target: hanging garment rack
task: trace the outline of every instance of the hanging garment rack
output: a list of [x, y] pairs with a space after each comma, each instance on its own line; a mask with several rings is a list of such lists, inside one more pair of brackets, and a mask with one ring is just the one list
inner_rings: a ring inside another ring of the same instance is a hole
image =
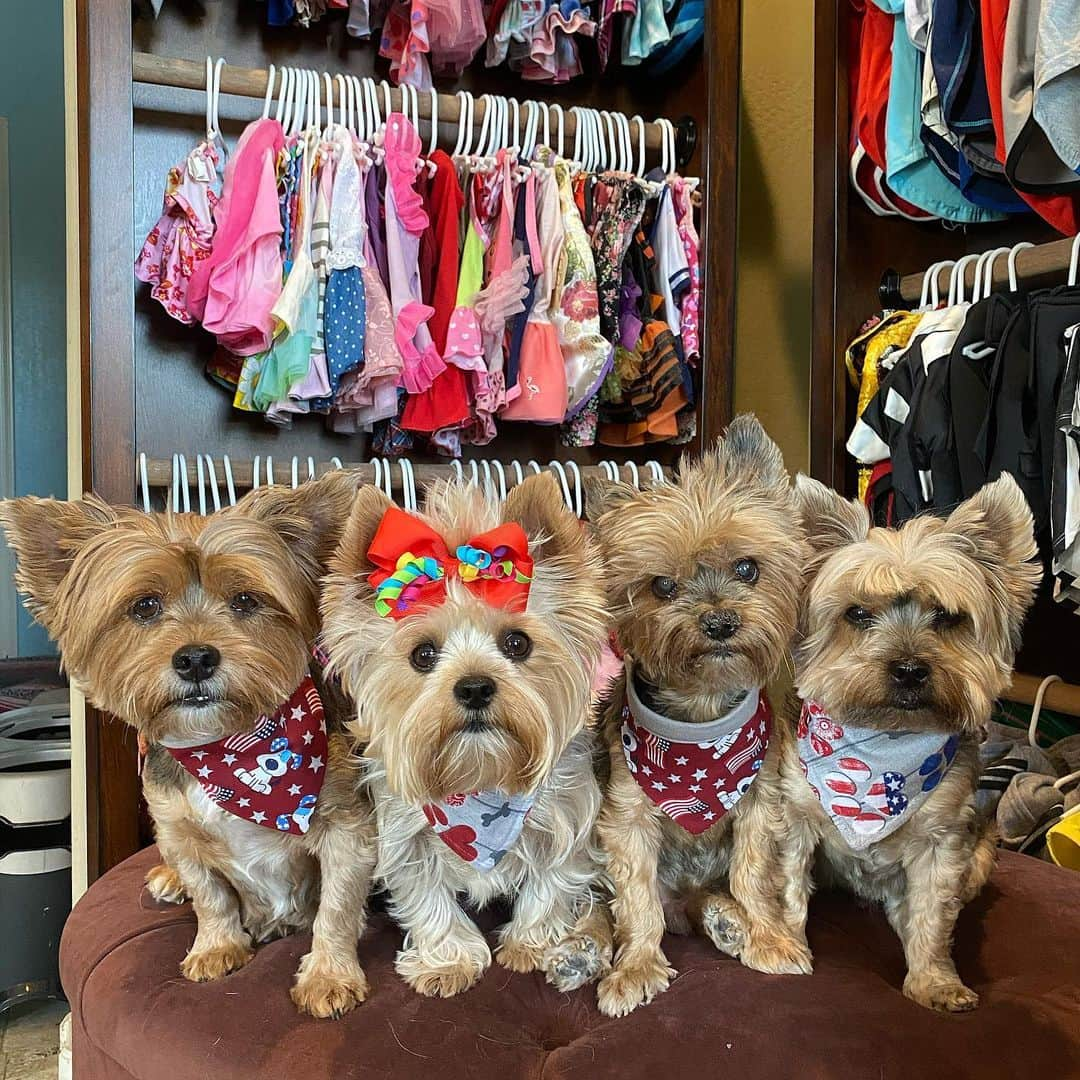
[[[1074, 242], [1072, 237], [1021, 249], [1014, 259], [1017, 280], [1032, 281], [1066, 273], [1070, 267]], [[879, 288], [880, 300], [884, 308], [908, 308], [918, 303], [922, 294], [925, 274], [921, 272], [903, 275], [891, 268], [884, 271]], [[1004, 257], [995, 261], [992, 270], [992, 284], [996, 286], [1005, 284], [1009, 277], [1007, 261]], [[952, 264], [948, 262], [937, 271], [938, 287], [942, 294], [947, 293]], [[975, 266], [973, 262], [964, 268], [964, 287], [969, 290], [975, 283]]]
[[[197, 91], [206, 91], [206, 69], [202, 62], [159, 56], [143, 52], [134, 52], [132, 56], [132, 82]], [[221, 68], [220, 91], [224, 94], [263, 99], [267, 92], [269, 77], [268, 70], [239, 67], [226, 64]], [[684, 168], [692, 157], [697, 141], [697, 125], [692, 117], [683, 117], [674, 122], [677, 167]], [[438, 94], [438, 124], [456, 124], [460, 118], [461, 102], [457, 95]], [[655, 122], [644, 122], [645, 150], [655, 155], [660, 154], [665, 136], [663, 125]], [[572, 144], [577, 128], [577, 117], [567, 109], [564, 113], [564, 136]], [[474, 104], [473, 121], [474, 127], [481, 125], [488, 106], [484, 98], [477, 96]], [[431, 103], [429, 94], [420, 94], [418, 102], [420, 119], [431, 120]], [[401, 87], [390, 87], [390, 103], [395, 110], [404, 112], [403, 93]]]

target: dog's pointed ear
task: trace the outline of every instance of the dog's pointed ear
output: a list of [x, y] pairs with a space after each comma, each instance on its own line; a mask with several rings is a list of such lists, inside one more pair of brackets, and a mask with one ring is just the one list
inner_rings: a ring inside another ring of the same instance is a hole
[[365, 577], [373, 568], [367, 557], [367, 552], [387, 510], [395, 505], [380, 487], [373, 485], [364, 485], [355, 495], [336, 550], [329, 562], [331, 572], [349, 579]]
[[42, 625], [49, 629], [48, 609], [57, 591], [82, 546], [117, 520], [114, 511], [105, 503], [93, 496], [71, 502], [33, 496], [0, 501], [0, 524], [17, 559], [15, 579], [18, 589], [26, 595], [26, 607]]
[[566, 506], [560, 486], [554, 475], [549, 472], [544, 474], [529, 476], [509, 492], [503, 508], [502, 521], [519, 523], [529, 538], [534, 556], [538, 559], [581, 553], [587, 544], [579, 520]]
[[714, 462], [728, 476], [747, 482], [754, 482], [767, 489], [788, 488], [789, 477], [780, 448], [770, 436], [755, 415], [747, 413], [735, 417], [717, 442], [715, 455], [706, 455], [702, 463], [707, 467]]
[[866, 539], [871, 525], [869, 513], [863, 505], [856, 500], [848, 500], [818, 481], [799, 473], [792, 494], [793, 504], [807, 540], [815, 555], [822, 556], [840, 547]]
[[312, 560], [321, 576], [338, 545], [358, 487], [357, 474], [344, 470], [333, 470], [315, 480], [304, 483], [294, 489], [279, 484], [252, 490], [237, 503], [238, 511], [267, 522], [274, 527], [290, 547], [302, 560]]
[[997, 480], [987, 484], [953, 511], [946, 523], [949, 530], [973, 544], [973, 555], [992, 580], [1004, 586], [1009, 596], [1010, 619], [1015, 633], [1033, 599], [1035, 590], [1042, 575], [1042, 566], [1036, 561], [1037, 553], [1032, 514], [1022, 490], [1010, 474], [1004, 472]]
[[604, 514], [631, 501], [639, 492], [631, 484], [620, 481], [613, 481], [605, 477], [593, 476], [584, 481], [586, 519], [594, 526]]

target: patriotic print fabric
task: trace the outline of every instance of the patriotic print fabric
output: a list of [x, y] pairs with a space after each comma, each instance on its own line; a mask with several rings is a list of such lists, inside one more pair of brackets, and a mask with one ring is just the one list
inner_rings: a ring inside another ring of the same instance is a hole
[[935, 732], [882, 731], [837, 723], [815, 702], [805, 702], [802, 708], [797, 732], [801, 767], [818, 799], [849, 846], [859, 851], [891, 834], [902, 825], [938, 785], [956, 757], [958, 736]]
[[312, 679], [308, 677], [274, 714], [262, 717], [253, 730], [199, 746], [166, 749], [222, 809], [252, 823], [296, 835], [306, 834], [324, 780], [328, 746], [322, 701]]
[[493, 869], [518, 839], [534, 800], [533, 796], [510, 796], [498, 791], [455, 794], [438, 803], [425, 805], [423, 809], [429, 823], [442, 841], [461, 858], [479, 870], [486, 871]]
[[[764, 691], [754, 693], [751, 700], [734, 710], [729, 731], [718, 730], [716, 720], [705, 725], [672, 722], [643, 707], [632, 689], [632, 675], [627, 674], [628, 696], [622, 712], [622, 744], [627, 766], [636, 782], [655, 805], [680, 826], [695, 835], [704, 832], [729, 812], [749, 789], [760, 768], [771, 735], [773, 715]], [[686, 740], [673, 738], [677, 728]], [[708, 738], [697, 741], [704, 731]], [[663, 727], [663, 735], [652, 729]]]

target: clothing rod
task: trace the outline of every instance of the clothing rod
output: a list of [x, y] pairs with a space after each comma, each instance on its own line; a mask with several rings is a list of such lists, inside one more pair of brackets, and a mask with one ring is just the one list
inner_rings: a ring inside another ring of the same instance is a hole
[[[412, 463], [416, 484], [421, 486], [457, 476], [456, 469], [450, 465]], [[147, 459], [147, 481], [151, 488], [169, 487], [173, 481], [173, 465], [171, 459]], [[235, 460], [230, 457], [230, 466], [235, 486], [246, 489], [252, 487], [254, 466], [252, 459]], [[292, 456], [270, 456], [274, 483], [289, 485], [292, 481]], [[362, 482], [374, 484], [376, 469], [372, 462], [343, 462], [344, 469], [356, 473]], [[197, 455], [186, 455], [188, 483], [198, 483]], [[607, 475], [602, 467], [595, 465], [580, 465], [582, 479]], [[402, 471], [396, 461], [390, 461], [391, 479], [394, 485], [400, 487], [402, 482]], [[223, 487], [226, 478], [221, 457], [213, 459], [219, 487]], [[304, 482], [308, 475], [307, 457], [297, 456], [298, 478]], [[504, 460], [502, 464], [508, 488], [516, 481], [516, 472]], [[321, 476], [337, 467], [330, 462], [320, 462], [315, 465], [316, 476]], [[652, 480], [652, 469], [638, 465], [639, 480]], [[262, 456], [259, 469], [260, 482], [264, 484], [266, 475], [266, 457]], [[632, 481], [631, 469], [620, 464], [620, 474], [623, 480]], [[467, 461], [462, 461], [465, 478], [471, 479], [471, 464]], [[478, 479], [483, 483], [486, 473], [478, 460]], [[533, 470], [520, 460], [524, 477], [532, 474]], [[566, 469], [563, 463], [570, 485], [574, 484], [572, 470]], [[672, 478], [673, 470], [664, 465], [665, 478]], [[497, 470], [492, 468], [490, 476], [497, 482]], [[542, 470], [547, 471], [548, 463], [540, 462]]]
[[[206, 92], [205, 62], [165, 57], [143, 52], [134, 52], [132, 58], [132, 82]], [[268, 70], [245, 68], [226, 64], [222, 66], [220, 88], [222, 93], [263, 99], [267, 90]], [[696, 127], [693, 120], [687, 117], [675, 122], [677, 155], [681, 163], [689, 159], [696, 136]], [[456, 95], [439, 93], [438, 98], [438, 124], [458, 124], [461, 102]], [[664, 133], [660, 124], [646, 121], [644, 125], [646, 150], [654, 154], [660, 154]], [[564, 139], [567, 147], [572, 148], [576, 127], [576, 115], [564, 108]], [[473, 120], [474, 128], [478, 128], [485, 115], [487, 103], [476, 94]], [[422, 91], [419, 95], [419, 114], [422, 120], [430, 120], [430, 95]], [[390, 87], [390, 98], [393, 109], [403, 112], [401, 87]], [[637, 125], [631, 123], [632, 146], [636, 154], [638, 133]], [[551, 117], [551, 128], [553, 135], [557, 127], [557, 118]], [[522, 108], [522, 125], [526, 113]]]
[[[1070, 266], [1074, 240], [1070, 237], [1020, 250], [1014, 262], [1017, 279], [1031, 280], [1066, 273]], [[905, 307], [918, 302], [922, 294], [924, 273], [916, 273], [900, 276], [896, 271], [888, 270], [883, 275], [880, 292], [884, 307]], [[992, 281], [995, 286], [1005, 284], [1009, 281], [1008, 257], [1003, 253], [993, 262]], [[937, 275], [940, 295], [947, 296], [952, 266], [945, 266]], [[964, 274], [965, 290], [970, 297], [975, 278], [975, 260], [965, 266]]]
[[[1066, 682], [1057, 682], [1048, 684], [1042, 704], [1048, 710], [1080, 718], [1080, 687]], [[1014, 672], [1011, 683], [1002, 696], [1011, 701], [1026, 705], [1033, 705], [1043, 678]]]

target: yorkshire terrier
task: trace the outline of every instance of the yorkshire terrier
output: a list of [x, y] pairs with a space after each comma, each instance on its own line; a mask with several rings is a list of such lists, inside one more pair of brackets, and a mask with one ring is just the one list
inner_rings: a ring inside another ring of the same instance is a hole
[[312, 949], [302, 960], [292, 994], [297, 1007], [316, 1016], [336, 1016], [364, 1000], [368, 987], [356, 954], [375, 859], [374, 820], [345, 734], [327, 730], [316, 670], [308, 670], [318, 629], [318, 583], [355, 494], [355, 479], [340, 471], [292, 490], [275, 486], [254, 491], [233, 507], [207, 517], [114, 508], [93, 497], [71, 502], [29, 497], [0, 503], [0, 519], [18, 559], [17, 584], [28, 595], [27, 606], [59, 644], [65, 667], [95, 705], [131, 724], [149, 747], [142, 784], [165, 865], [152, 870], [147, 883], [159, 899], [192, 899], [198, 930], [181, 970], [193, 982], [217, 979], [243, 966], [253, 957], [253, 944], [293, 930], [313, 928]]
[[979, 892], [994, 866], [994, 839], [975, 814], [979, 731], [1009, 679], [1022, 623], [1039, 578], [1031, 514], [1018, 485], [1007, 473], [959, 506], [948, 518], [917, 517], [896, 530], [873, 528], [865, 508], [802, 476], [794, 493], [813, 556], [795, 658], [797, 693], [781, 766], [788, 809], [780, 851], [784, 869], [786, 917], [793, 926], [804, 925], [815, 851], [821, 876], [883, 906], [902, 943], [907, 965], [903, 993], [922, 1006], [944, 1011], [969, 1011], [979, 997], [961, 982], [951, 955], [951, 938], [960, 909]]
[[599, 869], [593, 831], [601, 795], [594, 775], [591, 683], [606, 637], [599, 560], [582, 526], [565, 507], [553, 476], [533, 476], [512, 489], [501, 508], [473, 487], [444, 483], [429, 490], [422, 516], [399, 511], [375, 487], [362, 489], [356, 500], [323, 590], [324, 641], [333, 669], [358, 707], [354, 734], [366, 745], [365, 760], [378, 820], [378, 875], [389, 894], [389, 908], [406, 933], [395, 967], [419, 994], [448, 997], [470, 988], [490, 965], [492, 951], [459, 902], [460, 895], [479, 906], [501, 896], [513, 901], [512, 918], [500, 931], [496, 959], [513, 972], [541, 970], [558, 989], [572, 989], [600, 975], [611, 959], [606, 906], [592, 895]]
[[789, 479], [779, 450], [753, 416], [741, 416], [701, 461], [683, 461], [677, 482], [639, 491], [625, 484], [592, 486], [589, 512], [604, 557], [611, 622], [626, 663], [602, 722], [611, 769], [597, 828], [613, 888], [616, 952], [613, 970], [599, 983], [599, 1008], [608, 1015], [621, 1016], [665, 990], [674, 974], [661, 947], [665, 926], [681, 933], [693, 925], [720, 949], [753, 968], [772, 973], [809, 973], [812, 961], [803, 937], [793, 934], [784, 923], [771, 820], [782, 813], [773, 717], [764, 688], [784, 664], [794, 635], [806, 550], [794, 516]]

